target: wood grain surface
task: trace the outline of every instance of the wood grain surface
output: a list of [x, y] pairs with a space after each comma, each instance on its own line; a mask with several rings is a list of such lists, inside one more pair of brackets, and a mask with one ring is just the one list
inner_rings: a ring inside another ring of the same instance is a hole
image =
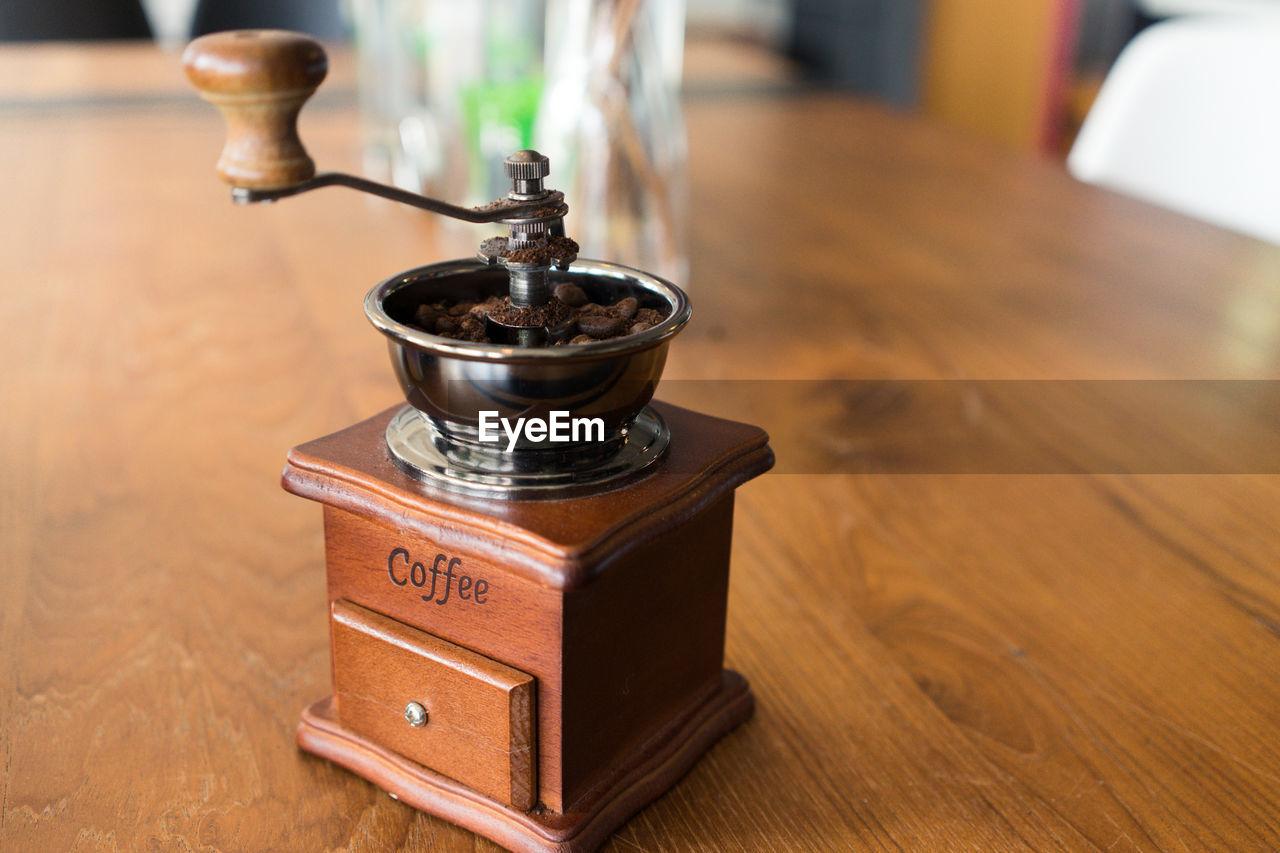
[[[444, 229], [416, 212], [335, 189], [263, 208], [233, 208], [213, 170], [223, 133], [217, 112], [185, 91], [178, 60], [142, 48], [0, 48], [0, 111], [0, 257], [6, 261], [0, 324], [0, 850], [495, 850], [468, 832], [422, 814], [293, 745], [299, 710], [329, 690], [328, 634], [321, 529], [315, 507], [277, 487], [287, 449], [380, 411], [398, 398], [382, 342], [359, 310], [364, 291], [395, 271], [463, 253], [485, 231]], [[843, 474], [870, 413], [852, 396], [808, 467], [786, 468], [814, 450], [804, 408], [751, 394], [783, 469], [738, 490], [727, 633], [727, 664], [751, 679], [757, 716], [722, 741], [673, 790], [624, 826], [605, 848], [613, 851], [901, 850], [1273, 850], [1280, 844], [1280, 481], [1274, 473], [1127, 475], [1102, 464], [1083, 474]], [[689, 394], [728, 380], [1253, 380], [1268, 388], [1280, 371], [1280, 250], [1075, 183], [1061, 169], [846, 97], [805, 91], [751, 60], [748, 79], [717, 71], [689, 86], [693, 322], [672, 347], [666, 375]], [[336, 56], [332, 80], [301, 115], [302, 137], [321, 168], [356, 170], [359, 160], [350, 81]], [[1112, 429], [1142, 437], [1151, 419], [1113, 418]], [[1043, 439], [1071, 450], [1069, 430]], [[1008, 428], [1041, 434], [1026, 418]]]

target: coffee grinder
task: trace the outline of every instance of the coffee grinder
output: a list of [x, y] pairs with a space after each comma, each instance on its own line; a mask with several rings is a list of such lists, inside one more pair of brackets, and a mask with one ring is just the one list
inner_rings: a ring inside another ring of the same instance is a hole
[[[464, 208], [345, 174], [316, 172], [296, 133], [297, 112], [326, 75], [327, 60], [319, 43], [282, 31], [234, 31], [196, 39], [183, 56], [188, 78], [225, 116], [229, 136], [217, 168], [238, 203], [266, 202], [337, 184], [465, 221], [506, 225], [507, 234], [484, 241], [476, 258], [431, 264], [398, 274], [374, 287], [363, 302], [367, 317], [384, 336], [407, 402], [288, 453], [283, 488], [323, 505], [334, 693], [305, 709], [296, 734], [301, 749], [343, 766], [416, 808], [454, 822], [515, 851], [592, 851], [633, 814], [667, 790], [723, 735], [750, 717], [754, 702], [746, 680], [723, 665], [734, 490], [773, 465], [762, 430], [652, 401], [670, 340], [690, 318], [689, 300], [679, 288], [647, 272], [578, 257], [564, 227], [564, 196], [543, 186], [551, 165], [534, 151], [519, 151], [505, 162], [512, 191], [488, 206]], [[652, 320], [601, 340], [579, 332], [590, 325], [586, 312], [568, 320], [548, 308], [563, 284], [574, 284], [603, 316], [647, 311]], [[585, 427], [553, 442], [557, 419]], [[446, 335], [462, 318], [475, 339]], [[508, 424], [540, 422], [544, 428], [511, 432]], [[491, 418], [508, 425], [495, 442]]]

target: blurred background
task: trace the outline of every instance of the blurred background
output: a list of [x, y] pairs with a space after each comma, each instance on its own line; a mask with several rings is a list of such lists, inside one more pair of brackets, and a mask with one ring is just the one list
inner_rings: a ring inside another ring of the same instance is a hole
[[[1280, 240], [1280, 213], [1257, 195], [1260, 169], [1273, 169], [1265, 152], [1274, 128], [1250, 151], [1226, 151], [1219, 139], [1193, 139], [1183, 158], [1152, 167], [1151, 140], [1135, 141], [1135, 114], [1161, 150], [1210, 120], [1221, 90], [1246, 91], [1240, 110], [1254, 110], [1245, 122], [1259, 121], [1255, 102], [1273, 97], [1209, 68], [1205, 81], [1179, 81], [1175, 93], [1129, 92], [1084, 150], [1070, 153], [1116, 59], [1141, 32], [1178, 19], [1249, 17], [1280, 10], [1280, 0], [704, 0], [487, 0], [463, 4], [426, 0], [9, 0], [0, 9], [0, 37], [9, 41], [68, 39], [152, 39], [173, 51], [201, 33], [244, 27], [285, 27], [354, 46], [366, 175], [416, 191], [477, 204], [503, 194], [502, 157], [518, 148], [537, 147], [556, 163], [555, 185], [567, 192], [586, 255], [615, 258], [682, 281], [687, 273], [685, 139], [680, 98], [687, 45], [700, 45], [704, 67], [716, 41], [749, 42], [787, 66], [788, 86], [844, 89], [1013, 149], [1068, 162], [1074, 175], [1270, 241]], [[1208, 52], [1224, 63], [1239, 61], [1238, 33]], [[1164, 57], [1171, 64], [1201, 63], [1205, 47]], [[751, 86], [730, 71], [710, 85]], [[1275, 27], [1261, 49], [1280, 55]], [[1135, 102], [1164, 103], [1146, 114], [1135, 112]], [[1268, 66], [1243, 71], [1254, 79], [1272, 73]], [[1211, 103], [1189, 103], [1190, 91]]]
[[[691, 37], [728, 37], [756, 41], [795, 59], [809, 77], [927, 113], [1007, 144], [1064, 154], [1109, 67], [1132, 36], [1151, 23], [1174, 16], [1280, 9], [1276, 0], [702, 0], [692, 3], [660, 1], [639, 6], [662, 9], [661, 16], [685, 18]], [[454, 28], [475, 30], [479, 21], [516, 28], [559, 4], [554, 0], [488, 0], [464, 4], [433, 3], [429, 0], [8, 0], [0, 12], [0, 34], [5, 40], [151, 38], [173, 48], [202, 33], [247, 26], [289, 27], [333, 42], [357, 38], [362, 46], [390, 52], [389, 28], [419, 48], [418, 59], [425, 63], [433, 26], [450, 17], [473, 19]], [[537, 60], [541, 57], [512, 55], [512, 64]]]

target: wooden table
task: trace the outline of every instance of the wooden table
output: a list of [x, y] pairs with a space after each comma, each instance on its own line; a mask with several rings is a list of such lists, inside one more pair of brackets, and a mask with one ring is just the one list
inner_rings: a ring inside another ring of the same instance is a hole
[[[664, 396], [759, 421], [773, 432], [780, 470], [740, 490], [726, 655], [757, 691], [757, 716], [718, 745], [680, 785], [621, 829], [609, 850], [1085, 849], [1260, 850], [1280, 847], [1280, 467], [1268, 454], [1276, 427], [1273, 384], [1280, 366], [1280, 250], [1074, 183], [1056, 163], [1027, 159], [846, 97], [781, 86], [766, 62], [745, 80], [690, 62], [692, 324], [673, 346]], [[383, 346], [359, 310], [364, 291], [383, 276], [439, 257], [451, 238], [409, 210], [335, 190], [265, 208], [233, 208], [211, 170], [222, 137], [218, 117], [183, 87], [175, 58], [136, 48], [0, 50], [0, 187], [4, 187], [0, 471], [0, 850], [493, 849], [488, 842], [401, 805], [362, 780], [297, 751], [292, 736], [300, 708], [330, 690], [320, 514], [276, 485], [286, 450], [385, 408], [398, 397]], [[1065, 406], [1093, 380], [1176, 380], [1197, 389], [1244, 388], [1252, 411], [1197, 412], [1224, 435], [1186, 428], [1157, 401], [1147, 413], [1097, 402], [1078, 426], [1070, 410], [1036, 413], [1020, 389], [1066, 389], [1049, 402]], [[349, 79], [341, 74], [302, 121], [312, 154], [330, 168], [358, 167]], [[939, 437], [996, 423], [986, 469], [934, 453]], [[1182, 453], [1163, 468], [1129, 460], [1152, 436]], [[953, 411], [935, 389], [975, 389]], [[1050, 449], [1024, 459], [1012, 446]]]

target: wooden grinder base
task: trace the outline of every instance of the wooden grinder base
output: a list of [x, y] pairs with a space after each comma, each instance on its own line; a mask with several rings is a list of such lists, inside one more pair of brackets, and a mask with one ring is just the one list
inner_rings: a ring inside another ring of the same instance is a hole
[[[285, 489], [324, 504], [335, 694], [306, 708], [296, 734], [300, 748], [352, 770], [405, 802], [518, 851], [592, 851], [628, 818], [671, 787], [717, 740], [752, 715], [753, 699], [745, 678], [722, 667], [734, 489], [773, 464], [765, 433], [757, 428], [654, 403], [672, 430], [671, 448], [653, 473], [605, 493], [556, 500], [487, 501], [441, 492], [404, 474], [389, 458], [382, 435], [395, 409], [291, 451], [283, 479]], [[427, 721], [416, 727], [405, 721], [406, 700], [422, 703]]]

